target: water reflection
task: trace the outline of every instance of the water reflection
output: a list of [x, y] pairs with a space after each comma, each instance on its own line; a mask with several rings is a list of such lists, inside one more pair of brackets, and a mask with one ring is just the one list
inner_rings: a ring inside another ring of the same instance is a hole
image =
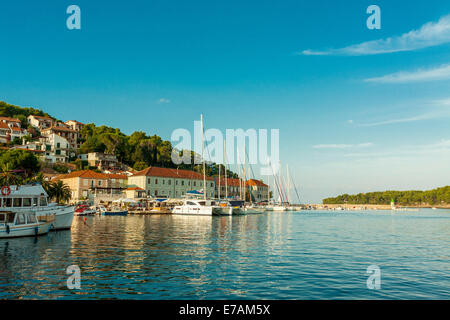
[[[450, 214], [443, 212], [425, 212], [393, 215], [389, 212], [342, 212], [290, 212], [243, 216], [203, 217], [161, 215], [144, 216], [75, 218], [72, 231], [61, 231], [37, 238], [0, 240], [0, 298], [55, 298], [74, 299], [82, 298], [111, 299], [119, 298], [150, 299], [293, 299], [373, 298], [448, 297], [450, 282], [446, 276], [449, 265], [450, 251], [447, 244], [450, 233]], [[383, 284], [389, 287], [379, 292], [368, 291], [365, 287], [367, 265], [376, 263], [382, 267], [385, 276]], [[81, 267], [81, 290], [66, 289], [66, 268], [73, 263]]]

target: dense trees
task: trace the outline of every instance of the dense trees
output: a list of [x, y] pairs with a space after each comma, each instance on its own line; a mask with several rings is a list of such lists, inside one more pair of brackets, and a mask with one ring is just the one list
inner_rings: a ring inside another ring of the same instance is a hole
[[19, 119], [21, 122], [22, 127], [26, 128], [28, 127], [28, 123], [27, 118], [29, 115], [34, 115], [51, 117], [46, 113], [45, 113], [41, 110], [29, 107], [28, 108], [24, 108], [12, 105], [2, 101], [0, 101], [0, 116], [6, 117], [10, 117]]
[[[98, 127], [92, 123], [86, 125], [81, 131], [82, 144], [79, 153], [98, 152], [102, 152], [116, 155], [118, 160], [132, 167], [136, 170], [141, 170], [149, 166], [155, 166], [193, 170], [202, 173], [202, 165], [182, 164], [177, 166], [171, 161], [172, 145], [170, 141], [166, 141], [157, 135], [149, 136], [144, 132], [140, 131], [136, 131], [128, 136], [122, 133], [119, 129], [103, 126]], [[206, 169], [206, 175], [218, 175], [218, 164], [209, 164]], [[237, 175], [229, 171], [228, 177], [237, 177]], [[191, 159], [194, 159], [195, 154], [191, 151]], [[221, 171], [224, 175], [224, 168], [222, 165]]]
[[345, 194], [332, 198], [323, 199], [323, 204], [342, 204], [346, 203], [353, 204], [390, 204], [391, 200], [394, 200], [397, 205], [429, 205], [450, 204], [450, 186], [446, 186], [441, 188], [425, 191], [389, 191], [379, 192], [361, 193], [354, 195]]

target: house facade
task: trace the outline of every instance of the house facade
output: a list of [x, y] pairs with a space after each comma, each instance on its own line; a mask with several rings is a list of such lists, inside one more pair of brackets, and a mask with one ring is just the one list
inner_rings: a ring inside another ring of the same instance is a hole
[[91, 152], [93, 153], [88, 153], [87, 158], [87, 159], [89, 166], [94, 166], [101, 170], [113, 170], [113, 171], [121, 169], [121, 165], [118, 160], [116, 156], [112, 154], [106, 154], [98, 152]]
[[91, 170], [83, 170], [79, 171], [75, 171], [68, 174], [59, 175], [54, 179], [57, 181], [59, 180], [68, 185], [71, 191], [72, 198], [70, 202], [75, 203], [84, 200], [90, 200], [96, 203], [96, 198], [109, 199], [119, 198], [123, 196], [124, 191], [127, 187], [127, 175], [122, 175], [106, 174], [95, 172]]
[[51, 134], [55, 134], [66, 139], [69, 143], [72, 150], [77, 150], [78, 144], [78, 139], [79, 133], [75, 130], [69, 128], [64, 125], [65, 126], [59, 125], [55, 125], [51, 127], [46, 129], [41, 130], [42, 135], [47, 137], [51, 135]]
[[34, 127], [40, 130], [46, 129], [52, 127], [54, 123], [54, 121], [52, 118], [43, 116], [42, 116], [31, 115], [27, 117], [28, 123]]
[[0, 117], [0, 142], [5, 143], [6, 143], [15, 139], [16, 138], [21, 138], [26, 135], [27, 135], [27, 133], [26, 129], [21, 128], [21, 122], [19, 119], [7, 117]]
[[196, 190], [206, 190], [207, 197], [215, 197], [215, 181], [210, 177], [206, 177], [206, 189], [203, 185], [203, 175], [193, 171], [154, 167], [149, 167], [136, 173], [128, 178], [128, 187], [133, 188], [137, 187], [143, 189], [148, 197], [158, 197], [181, 198], [189, 191]]
[[256, 202], [267, 201], [268, 199], [269, 187], [261, 180], [251, 179], [246, 182], [246, 192], [251, 192], [252, 198], [252, 200]]

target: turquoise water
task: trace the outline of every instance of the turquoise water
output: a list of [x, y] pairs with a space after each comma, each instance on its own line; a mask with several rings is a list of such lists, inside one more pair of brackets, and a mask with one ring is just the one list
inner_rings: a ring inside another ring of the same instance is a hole
[[[226, 217], [162, 216], [88, 217], [86, 223], [80, 218], [75, 218], [72, 231], [61, 231], [37, 238], [0, 240], [0, 299], [288, 299], [450, 299], [450, 210], [423, 210], [417, 212], [366, 211], [356, 212], [330, 212], [312, 211], [273, 213], [257, 215]], [[69, 290], [66, 285], [66, 267], [76, 264], [81, 268], [81, 289]], [[369, 265], [378, 265], [381, 270], [381, 290], [368, 290], [366, 283], [368, 276], [366, 270]]]

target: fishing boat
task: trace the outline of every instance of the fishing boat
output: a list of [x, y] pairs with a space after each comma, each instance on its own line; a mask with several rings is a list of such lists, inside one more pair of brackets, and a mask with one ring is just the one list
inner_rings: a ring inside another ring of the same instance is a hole
[[113, 207], [112, 209], [104, 211], [101, 214], [104, 216], [124, 216], [128, 215], [128, 210], [125, 210], [118, 207]]
[[51, 227], [53, 220], [51, 217], [47, 216], [45, 220], [41, 221], [37, 217], [35, 212], [26, 212], [0, 211], [0, 239], [9, 238], [22, 237], [33, 236], [37, 236], [42, 235], [48, 233]]
[[61, 205], [54, 203], [49, 203], [48, 199], [48, 195], [40, 183], [33, 183], [19, 186], [15, 185], [2, 188], [2, 192], [0, 194], [0, 211], [28, 212], [30, 211], [35, 212], [37, 217], [44, 217], [50, 215], [55, 215], [51, 230], [55, 230], [70, 229], [72, 224], [74, 213], [74, 207], [67, 205]]

